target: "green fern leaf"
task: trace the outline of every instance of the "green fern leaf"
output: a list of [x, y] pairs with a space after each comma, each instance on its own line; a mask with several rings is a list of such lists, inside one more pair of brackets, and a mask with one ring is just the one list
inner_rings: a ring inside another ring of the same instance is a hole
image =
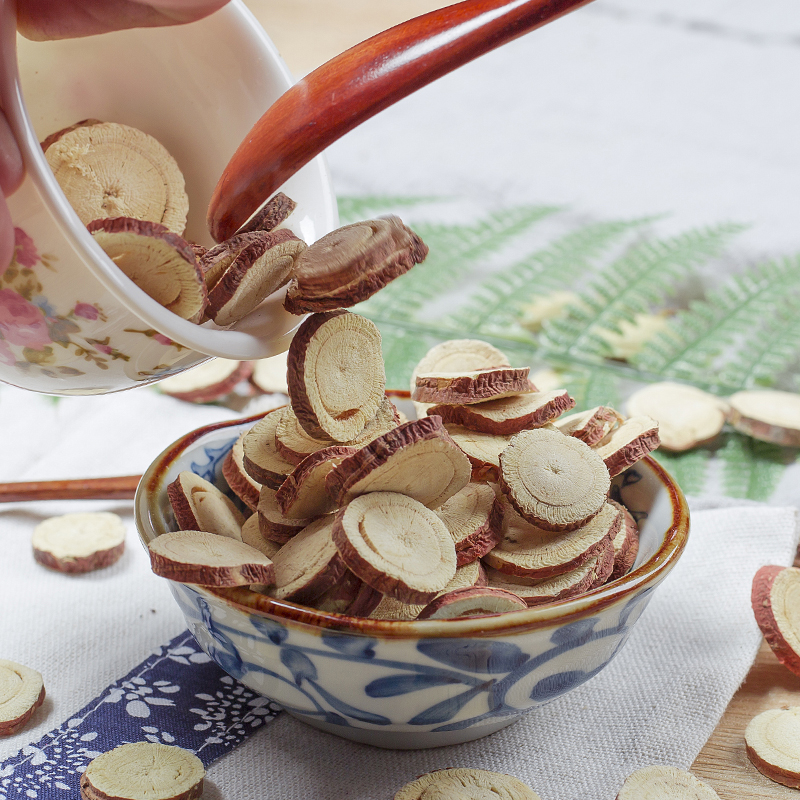
[[575, 411], [585, 410], [600, 405], [609, 406], [613, 408], [619, 408], [621, 400], [619, 377], [611, 370], [601, 367], [581, 368], [574, 365], [562, 370], [563, 385], [576, 402]]
[[414, 319], [418, 311], [426, 302], [440, 297], [464, 278], [476, 260], [494, 253], [537, 222], [557, 211], [556, 207], [526, 206], [495, 213], [473, 225], [457, 226], [415, 224], [414, 228], [431, 249], [426, 260], [357, 307], [357, 312], [372, 319]]
[[591, 268], [594, 262], [626, 233], [650, 220], [649, 218], [629, 221], [611, 221], [584, 226], [499, 272], [484, 282], [466, 304], [448, 319], [447, 323], [454, 327], [470, 327], [477, 331], [488, 330], [500, 333], [518, 320], [523, 314], [525, 301], [535, 296], [569, 288]]
[[437, 200], [438, 198], [428, 197], [381, 196], [337, 196], [338, 211], [342, 225], [348, 224], [371, 218], [375, 216], [392, 212], [397, 213], [399, 209], [412, 207]]
[[568, 318], [552, 320], [545, 324], [540, 339], [542, 346], [552, 353], [578, 353], [599, 358], [608, 353], [607, 343], [596, 333], [597, 329], [615, 330], [621, 320], [630, 320], [636, 313], [649, 311], [653, 306], [661, 305], [673, 291], [678, 280], [693, 269], [719, 255], [732, 236], [743, 229], [741, 225], [723, 224], [712, 228], [691, 231], [667, 240], [645, 241], [632, 246], [623, 256], [604, 268], [587, 290], [580, 295], [580, 302], [570, 308]]
[[[731, 347], [744, 341], [754, 350], [768, 348], [768, 343], [761, 338], [765, 321], [773, 317], [775, 308], [800, 308], [797, 292], [800, 284], [800, 256], [778, 262], [768, 262], [730, 279], [704, 299], [691, 303], [688, 309], [676, 315], [665, 332], [654, 338], [642, 351], [634, 361], [638, 367], [666, 376], [708, 384], [710, 367]], [[727, 357], [732, 360], [738, 357], [735, 351]]]
[[722, 479], [725, 493], [729, 496], [766, 502], [773, 493], [787, 465], [796, 459], [797, 454], [795, 450], [764, 442], [732, 432], [726, 438], [724, 445], [717, 454], [723, 466]]
[[696, 448], [679, 454], [658, 449], [652, 453], [656, 461], [663, 466], [685, 493], [692, 494], [702, 494], [708, 478], [709, 467], [713, 452], [705, 448]]

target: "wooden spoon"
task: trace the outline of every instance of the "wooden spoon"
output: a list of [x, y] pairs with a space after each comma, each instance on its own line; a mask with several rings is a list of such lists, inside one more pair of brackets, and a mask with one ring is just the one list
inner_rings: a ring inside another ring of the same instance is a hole
[[208, 227], [216, 242], [232, 235], [280, 185], [330, 144], [368, 118], [425, 85], [473, 59], [584, 4], [590, 0], [467, 0], [404, 22], [365, 41], [322, 65], [288, 90], [260, 118], [234, 154], [213, 192], [208, 212]]

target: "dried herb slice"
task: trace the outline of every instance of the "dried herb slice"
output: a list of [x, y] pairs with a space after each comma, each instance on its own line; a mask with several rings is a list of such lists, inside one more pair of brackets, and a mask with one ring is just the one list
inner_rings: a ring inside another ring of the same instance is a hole
[[151, 136], [131, 126], [95, 120], [85, 120], [48, 136], [42, 144], [47, 161], [70, 204], [84, 224], [100, 218], [127, 217], [159, 223], [179, 234], [185, 229], [189, 205], [182, 173], [175, 160], [161, 143]]
[[750, 721], [745, 731], [746, 752], [751, 762], [759, 771], [771, 780], [791, 788], [800, 789], [800, 716], [800, 707], [787, 707], [789, 708], [770, 709], [759, 714]]
[[176, 315], [194, 322], [199, 322], [207, 306], [207, 293], [200, 269], [191, 246], [177, 234], [160, 224], [124, 217], [94, 220], [87, 225], [88, 230], [102, 249], [122, 272], [147, 294]]
[[673, 766], [657, 765], [639, 769], [627, 777], [615, 800], [719, 800], [719, 795], [709, 786], [688, 772]]
[[738, 431], [757, 439], [791, 447], [800, 447], [800, 397], [796, 393], [771, 390], [750, 390], [736, 393], [727, 399], [730, 405], [728, 421]]
[[286, 284], [294, 268], [296, 259], [306, 248], [306, 244], [287, 229], [280, 229], [269, 233], [263, 232], [253, 241], [238, 252], [215, 283], [208, 290], [208, 301], [207, 314], [220, 326], [231, 325], [251, 312], [275, 291]]
[[305, 458], [314, 453], [332, 446], [336, 443], [328, 437], [318, 438], [310, 435], [301, 425], [292, 407], [288, 406], [281, 415], [275, 431], [275, 442], [278, 452], [285, 460], [294, 465], [301, 463]]
[[236, 234], [257, 231], [271, 231], [288, 218], [296, 207], [297, 203], [282, 192], [278, 192], [272, 197], [238, 230]]
[[454, 423], [479, 432], [502, 435], [514, 434], [526, 429], [543, 426], [558, 418], [564, 412], [574, 407], [575, 401], [564, 389], [545, 392], [537, 392], [492, 400], [469, 405], [436, 404], [427, 409], [428, 415], [438, 415], [447, 423]]
[[45, 697], [45, 691], [42, 674], [28, 667], [9, 660], [0, 659], [0, 736], [10, 736], [23, 728], [42, 704]]
[[221, 358], [213, 358], [195, 367], [161, 381], [158, 385], [160, 391], [178, 399], [190, 402], [205, 403], [221, 399], [230, 394], [239, 383], [248, 379], [252, 372], [251, 362], [232, 360]]
[[613, 541], [622, 526], [623, 517], [620, 511], [607, 502], [598, 514], [582, 527], [574, 530], [561, 532], [545, 531], [525, 521], [510, 508], [506, 508], [503, 518], [503, 536], [500, 542], [484, 556], [484, 562], [489, 566], [510, 576], [536, 580], [549, 578], [575, 569], [588, 561], [607, 546], [607, 540]]
[[311, 315], [301, 324], [290, 345], [288, 356], [288, 387], [293, 409], [304, 429], [312, 436], [342, 442], [355, 440], [374, 417], [384, 399], [385, 377], [380, 334], [373, 322], [344, 310]]
[[525, 520], [545, 530], [564, 531], [576, 529], [588, 523], [604, 506], [610, 486], [609, 473], [600, 455], [582, 441], [555, 430], [531, 429], [517, 434], [500, 457], [501, 471], [500, 486], [516, 510]]
[[189, 751], [179, 747], [150, 742], [135, 742], [121, 745], [96, 757], [90, 761], [80, 779], [81, 800], [160, 800], [195, 800], [203, 794], [205, 769], [199, 758]]
[[487, 484], [471, 482], [435, 510], [450, 532], [455, 544], [457, 561], [459, 567], [481, 558], [502, 540], [503, 532], [502, 518], [503, 514], [501, 501], [497, 497], [493, 488]]
[[247, 432], [243, 432], [237, 439], [223, 462], [222, 469], [222, 475], [232, 491], [250, 510], [255, 511], [258, 504], [261, 488], [261, 484], [253, 479], [247, 472], [244, 466], [244, 453], [243, 442]]
[[506, 800], [541, 800], [538, 794], [525, 784], [513, 776], [481, 769], [466, 768], [440, 769], [425, 774], [401, 788], [394, 796], [394, 800], [453, 800], [460, 798], [495, 798]]
[[274, 555], [280, 549], [281, 544], [267, 538], [261, 533], [259, 515], [255, 512], [247, 519], [242, 527], [242, 542], [254, 548], [271, 560]]
[[376, 590], [407, 603], [427, 603], [453, 579], [456, 568], [455, 546], [449, 532], [436, 514], [412, 498], [394, 492], [374, 492], [356, 498], [336, 514], [333, 530], [333, 540], [348, 568]]
[[579, 439], [592, 446], [598, 443], [624, 420], [614, 409], [604, 406], [598, 406], [588, 410], [560, 417], [553, 422], [554, 426], [563, 433]]
[[267, 539], [283, 544], [287, 542], [306, 527], [315, 521], [316, 517], [308, 518], [290, 518], [283, 514], [276, 496], [277, 490], [264, 485], [261, 491], [257, 511], [259, 519], [260, 532]]
[[754, 577], [752, 585], [751, 599], [756, 621], [766, 640], [780, 662], [796, 675], [800, 676], [800, 568], [767, 565], [759, 568]]
[[117, 562], [124, 552], [126, 529], [119, 515], [108, 512], [80, 512], [51, 517], [41, 522], [35, 527], [32, 537], [33, 554], [36, 561], [46, 567], [64, 573], [83, 573], [107, 567]]
[[470, 481], [471, 467], [468, 459], [451, 440], [438, 417], [427, 417], [400, 425], [366, 445], [331, 470], [326, 479], [326, 488], [338, 506], [342, 506], [355, 497], [370, 492], [396, 492], [404, 494], [431, 508], [439, 506], [466, 485]]
[[472, 466], [472, 481], [498, 482], [500, 474], [500, 453], [508, 446], [513, 434], [505, 435], [485, 433], [471, 430], [463, 426], [450, 423], [446, 423], [445, 428], [455, 443], [467, 456]]
[[650, 417], [644, 416], [636, 416], [627, 419], [592, 449], [603, 459], [611, 477], [615, 476], [634, 464], [659, 446], [660, 441], [658, 423]]
[[535, 388], [528, 378], [529, 368], [497, 367], [479, 370], [459, 372], [439, 372], [417, 373], [415, 386], [410, 397], [413, 401], [425, 403], [469, 404], [534, 392]]
[[213, 484], [192, 472], [184, 469], [167, 488], [167, 495], [178, 525], [182, 530], [199, 530], [241, 541], [241, 528], [245, 520], [244, 516], [236, 507], [234, 503]]
[[628, 573], [634, 564], [639, 548], [639, 528], [633, 516], [625, 506], [613, 500], [607, 501], [619, 510], [622, 516], [622, 525], [613, 540], [614, 550], [614, 568], [609, 580], [614, 580]]
[[333, 541], [334, 517], [330, 515], [314, 521], [286, 543], [274, 556], [276, 583], [270, 594], [277, 599], [290, 601], [312, 606], [315, 600], [339, 582], [346, 573], [346, 565]]
[[182, 530], [161, 534], [149, 543], [151, 567], [155, 574], [176, 582], [223, 587], [274, 583], [275, 575], [272, 561], [256, 549], [237, 540], [204, 531]]
[[287, 412], [288, 406], [280, 406], [270, 411], [247, 431], [242, 441], [243, 451], [243, 465], [248, 474], [260, 484], [277, 489], [295, 466], [285, 459], [278, 450], [276, 442], [276, 431], [282, 417]]
[[422, 620], [427, 619], [450, 619], [492, 615], [510, 612], [528, 608], [527, 603], [520, 597], [507, 590], [490, 587], [470, 587], [440, 594], [424, 607], [417, 618]]

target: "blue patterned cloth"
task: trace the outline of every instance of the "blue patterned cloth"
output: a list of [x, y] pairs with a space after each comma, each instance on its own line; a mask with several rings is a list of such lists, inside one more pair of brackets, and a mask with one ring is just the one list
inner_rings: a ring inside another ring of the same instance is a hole
[[98, 755], [124, 743], [148, 741], [180, 746], [196, 754], [206, 766], [225, 754], [278, 714], [281, 708], [236, 681], [224, 672], [201, 651], [191, 634], [185, 631], [107, 688], [86, 706], [34, 744], [28, 745], [0, 767], [0, 798], [48, 800], [59, 798], [73, 800], [79, 797], [79, 779], [89, 762]]

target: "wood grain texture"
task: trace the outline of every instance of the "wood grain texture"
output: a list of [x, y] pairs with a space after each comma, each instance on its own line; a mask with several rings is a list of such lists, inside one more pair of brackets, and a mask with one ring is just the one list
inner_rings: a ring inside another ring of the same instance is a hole
[[230, 160], [212, 194], [207, 217], [208, 229], [216, 242], [228, 238], [257, 210], [261, 203], [298, 170], [344, 134], [387, 107], [460, 66], [579, 7], [591, 0], [463, 0], [463, 2], [417, 17], [384, 31], [339, 55], [302, 79], [274, 102], [252, 128]]
[[87, 479], [72, 479], [44, 481], [19, 482], [0, 484], [0, 503], [61, 499], [133, 499], [141, 475], [110, 477]]

